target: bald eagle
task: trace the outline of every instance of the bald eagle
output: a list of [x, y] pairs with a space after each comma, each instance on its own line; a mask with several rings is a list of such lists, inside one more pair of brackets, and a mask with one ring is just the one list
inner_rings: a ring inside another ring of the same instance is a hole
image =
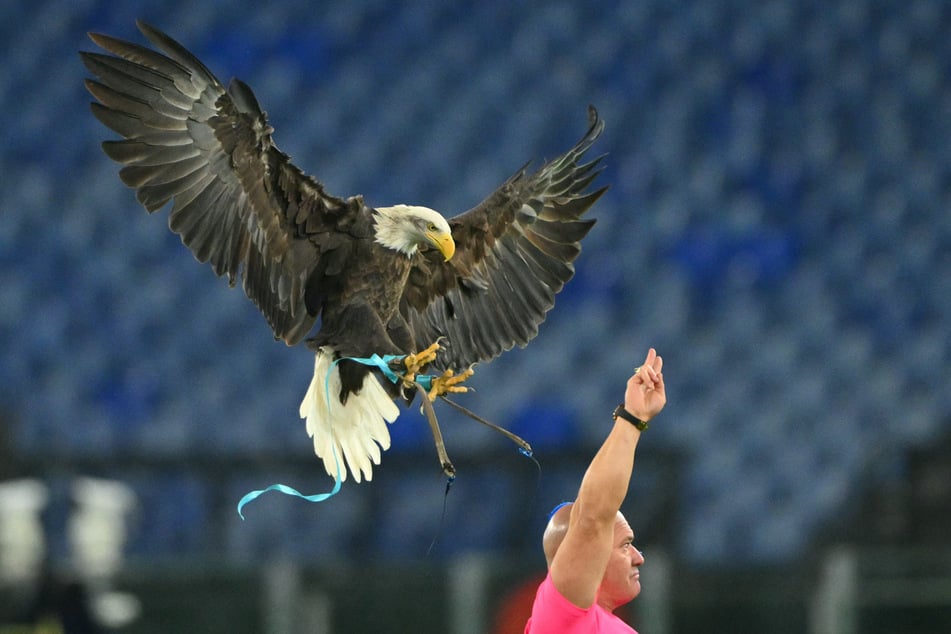
[[[199, 261], [242, 288], [266, 319], [276, 338], [291, 346], [304, 342], [316, 354], [315, 371], [299, 412], [328, 473], [341, 478], [338, 456], [357, 482], [368, 480], [390, 442], [387, 425], [398, 417], [397, 399], [410, 403], [421, 385], [414, 379], [423, 368], [438, 373], [429, 397], [467, 389], [459, 383], [471, 374], [471, 366], [533, 339], [559, 291], [572, 276], [581, 241], [595, 221], [581, 218], [607, 188], [589, 189], [600, 170], [600, 159], [579, 163], [604, 126], [591, 106], [587, 132], [573, 148], [529, 174], [527, 163], [475, 208], [449, 219], [423, 206], [370, 207], [361, 196], [342, 198], [328, 194], [320, 182], [300, 171], [272, 141], [272, 128], [249, 87], [235, 78], [227, 88], [188, 50], [155, 27], [136, 22], [154, 48], [91, 32], [90, 39], [107, 53], [80, 52], [84, 64], [96, 78], [84, 82], [97, 101], [90, 104], [97, 119], [123, 138], [102, 143], [105, 154], [122, 165], [119, 176], [150, 214], [172, 202], [168, 224]], [[388, 359], [387, 366], [366, 364], [373, 357]]]

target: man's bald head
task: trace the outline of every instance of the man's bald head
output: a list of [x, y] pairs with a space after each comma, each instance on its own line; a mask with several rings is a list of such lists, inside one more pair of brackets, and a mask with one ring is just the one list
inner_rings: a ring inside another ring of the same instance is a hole
[[568, 530], [571, 509], [573, 505], [573, 501], [561, 505], [553, 512], [546, 527], [543, 537], [543, 548], [548, 567], [550, 567], [554, 558], [555, 554], [560, 546]]
[[[569, 528], [571, 512], [574, 502], [565, 502], [558, 506], [552, 514], [546, 527], [543, 537], [543, 548], [548, 567], [550, 568], [556, 553], [563, 541]], [[623, 525], [627, 527], [627, 522], [620, 510], [617, 513], [617, 526]]]

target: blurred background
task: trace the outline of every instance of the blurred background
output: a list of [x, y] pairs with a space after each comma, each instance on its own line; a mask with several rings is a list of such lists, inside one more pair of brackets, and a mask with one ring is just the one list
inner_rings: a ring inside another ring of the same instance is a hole
[[[625, 615], [640, 632], [946, 632], [951, 619], [951, 159], [951, 6], [940, 0], [572, 1], [392, 2], [378, 0], [255, 2], [15, 1], [0, 4], [0, 107], [4, 113], [0, 216], [0, 634], [41, 632], [520, 632], [544, 564], [539, 538], [551, 507], [574, 496], [586, 465], [605, 436], [626, 379], [651, 345], [663, 354], [670, 404], [644, 437], [625, 510], [645, 554], [642, 593]], [[411, 408], [392, 426], [393, 444], [369, 485], [348, 484], [321, 505], [269, 493], [236, 514], [240, 496], [278, 481], [312, 494], [332, 488], [296, 413], [314, 367], [310, 352], [274, 342], [265, 321], [243, 295], [196, 261], [167, 228], [166, 211], [148, 217], [98, 145], [111, 135], [89, 113], [78, 50], [91, 50], [90, 29], [141, 42], [136, 17], [161, 27], [195, 53], [224, 82], [237, 75], [251, 85], [270, 118], [278, 145], [336, 195], [364, 194], [369, 204], [420, 203], [453, 216], [477, 203], [527, 160], [553, 158], [584, 133], [586, 105], [595, 104], [608, 125], [591, 154], [608, 153], [600, 182], [612, 186], [590, 214], [597, 218], [569, 284], [533, 344], [479, 367], [461, 403], [533, 443], [540, 471], [506, 439], [443, 406], [437, 410], [459, 476], [448, 495], [424, 418]]]

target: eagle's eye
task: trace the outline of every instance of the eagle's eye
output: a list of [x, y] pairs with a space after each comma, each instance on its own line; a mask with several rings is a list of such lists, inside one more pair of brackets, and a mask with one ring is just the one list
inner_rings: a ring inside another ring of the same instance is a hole
[[429, 224], [428, 222], [427, 229], [429, 231], [436, 231], [437, 229], [436, 225], [434, 223], [430, 222]]

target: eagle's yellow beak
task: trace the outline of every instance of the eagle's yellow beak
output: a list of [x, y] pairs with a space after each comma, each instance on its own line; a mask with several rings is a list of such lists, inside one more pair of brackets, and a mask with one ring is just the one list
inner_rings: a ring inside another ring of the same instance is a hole
[[447, 262], [453, 257], [455, 250], [455, 242], [450, 234], [437, 231], [426, 231], [426, 237], [431, 243], [444, 257]]

